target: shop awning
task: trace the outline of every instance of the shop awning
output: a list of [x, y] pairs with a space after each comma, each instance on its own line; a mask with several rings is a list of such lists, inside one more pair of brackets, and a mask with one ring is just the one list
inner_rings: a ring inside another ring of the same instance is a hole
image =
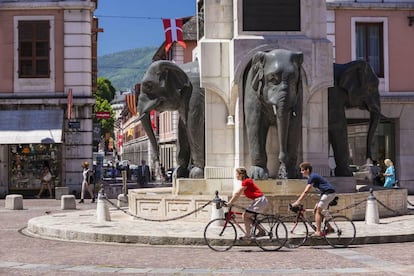
[[0, 110], [0, 144], [19, 144], [42, 143], [61, 143], [62, 139], [63, 117], [64, 119], [63, 110], [52, 109], [54, 110]]

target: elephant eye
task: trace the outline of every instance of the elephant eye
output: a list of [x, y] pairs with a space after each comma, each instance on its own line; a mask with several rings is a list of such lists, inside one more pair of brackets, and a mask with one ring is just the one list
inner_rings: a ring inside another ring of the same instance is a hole
[[282, 79], [282, 74], [280, 73], [274, 73], [269, 75], [268, 76], [268, 83], [271, 83], [275, 85], [281, 84], [280, 83]]

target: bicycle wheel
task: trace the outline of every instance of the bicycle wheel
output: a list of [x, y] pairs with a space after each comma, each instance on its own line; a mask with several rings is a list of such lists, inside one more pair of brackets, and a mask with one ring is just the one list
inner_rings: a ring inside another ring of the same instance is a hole
[[[356, 229], [354, 224], [348, 217], [344, 216], [333, 216], [332, 218], [325, 222], [323, 231], [328, 234], [325, 237], [326, 241], [333, 247], [346, 247], [350, 245], [354, 241], [356, 234]], [[334, 232], [329, 231], [329, 228], [332, 228]]]
[[306, 242], [309, 235], [309, 232], [307, 224], [302, 217], [297, 218], [296, 214], [295, 216], [291, 216], [285, 217], [284, 216], [283, 221], [287, 228], [288, 232], [288, 239], [285, 245], [286, 247], [291, 248], [297, 248], [301, 246]]
[[222, 218], [218, 218], [211, 221], [207, 224], [204, 230], [204, 238], [206, 243], [212, 250], [217, 251], [226, 251], [230, 249], [235, 243], [237, 238], [237, 234], [236, 229], [233, 223]]
[[286, 227], [282, 221], [278, 218], [274, 216], [266, 216], [257, 222], [254, 227], [253, 233], [253, 237], [256, 243], [259, 247], [265, 251], [276, 251], [283, 247], [287, 241], [288, 233]]

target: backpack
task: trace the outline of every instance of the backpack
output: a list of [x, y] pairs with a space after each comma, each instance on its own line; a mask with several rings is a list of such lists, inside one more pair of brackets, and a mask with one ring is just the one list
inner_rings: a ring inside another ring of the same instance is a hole
[[88, 183], [90, 184], [94, 184], [95, 182], [95, 174], [93, 170], [88, 170]]

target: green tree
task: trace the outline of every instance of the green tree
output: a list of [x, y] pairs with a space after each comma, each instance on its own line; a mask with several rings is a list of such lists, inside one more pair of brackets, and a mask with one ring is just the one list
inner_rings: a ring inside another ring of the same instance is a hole
[[94, 113], [101, 111], [111, 112], [110, 113], [110, 118], [108, 119], [98, 119], [94, 118], [94, 122], [100, 122], [101, 124], [101, 135], [103, 135], [108, 132], [112, 134], [113, 134], [115, 118], [115, 114], [110, 104], [107, 99], [104, 99], [98, 96], [95, 96], [96, 100], [94, 108]]
[[[94, 116], [93, 123], [100, 123], [101, 127], [101, 136], [105, 137], [105, 133], [110, 133], [110, 137], [114, 137], [114, 132], [115, 113], [111, 107], [110, 102], [114, 99], [115, 93], [115, 89], [112, 85], [110, 80], [100, 77], [98, 80], [98, 86], [97, 91], [94, 96], [95, 96], [94, 114], [101, 111], [108, 112], [110, 113], [110, 118], [106, 119], [98, 119]], [[95, 148], [97, 148], [98, 141], [94, 143]]]
[[105, 78], [101, 77], [99, 77], [97, 83], [98, 81], [98, 85], [96, 95], [102, 98], [108, 100], [106, 101], [110, 102], [114, 99], [116, 90], [112, 85], [111, 81]]

